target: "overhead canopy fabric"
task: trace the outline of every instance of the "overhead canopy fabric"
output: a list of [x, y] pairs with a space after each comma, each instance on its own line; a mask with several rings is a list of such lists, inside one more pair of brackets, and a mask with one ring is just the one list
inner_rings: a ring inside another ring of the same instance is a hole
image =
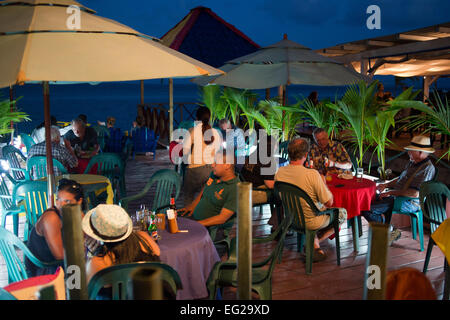
[[191, 81], [202, 86], [209, 83], [244, 89], [262, 89], [292, 84], [309, 85], [332, 86], [349, 85], [362, 80], [370, 81], [370, 79], [339, 63], [330, 58], [322, 56], [305, 47], [286, 38], [281, 41], [269, 46], [263, 48], [251, 54], [229, 61], [227, 65], [220, 68], [228, 73], [215, 77], [200, 77]]
[[152, 38], [119, 23], [84, 11], [80, 12], [81, 29], [75, 30], [68, 30], [66, 23], [69, 16], [66, 11], [67, 7], [55, 6], [41, 6], [13, 5], [7, 6], [0, 2], [0, 51], [2, 59], [0, 59], [0, 88], [29, 81], [95, 82], [112, 81], [122, 81], [174, 77], [189, 77], [201, 75], [221, 74], [221, 71], [167, 47]]

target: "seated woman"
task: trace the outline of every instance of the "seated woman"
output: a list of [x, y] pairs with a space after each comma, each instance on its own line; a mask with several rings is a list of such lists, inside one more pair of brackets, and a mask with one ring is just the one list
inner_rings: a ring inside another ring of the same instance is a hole
[[[61, 210], [64, 205], [71, 204], [78, 204], [82, 206], [82, 215], [84, 208], [82, 186], [77, 182], [73, 180], [61, 179], [58, 186], [56, 202], [56, 206], [45, 211], [38, 220], [31, 231], [27, 245], [31, 252], [40, 260], [44, 262], [51, 262], [64, 259], [64, 251], [62, 237], [62, 215]], [[47, 274], [53, 274], [59, 266], [63, 266], [63, 261], [61, 264], [46, 268], [39, 268], [25, 257], [25, 264], [29, 277]]]
[[[117, 205], [112, 205], [100, 204], [85, 215], [82, 222], [82, 228], [86, 235], [93, 239], [100, 241], [100, 245], [92, 258], [87, 261], [86, 268], [86, 276], [88, 281], [99, 271], [105, 268], [115, 265], [144, 261], [159, 261], [160, 250], [155, 241], [151, 238], [147, 232], [141, 231], [133, 231], [133, 226], [132, 221], [127, 212], [121, 207]], [[106, 290], [101, 291], [101, 296], [111, 296]]]

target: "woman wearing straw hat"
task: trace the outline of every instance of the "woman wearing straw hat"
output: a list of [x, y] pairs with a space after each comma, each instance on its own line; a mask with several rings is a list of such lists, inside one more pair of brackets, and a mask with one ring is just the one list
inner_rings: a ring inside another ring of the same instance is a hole
[[86, 264], [87, 271], [86, 275], [88, 282], [94, 274], [103, 269], [114, 265], [144, 261], [159, 261], [160, 250], [158, 245], [146, 232], [140, 231], [133, 231], [133, 226], [132, 221], [128, 214], [122, 207], [115, 205], [100, 204], [95, 208], [86, 213], [82, 221], [82, 228], [86, 235], [93, 239], [100, 241], [101, 245], [97, 250], [92, 258]]
[[[433, 179], [435, 175], [435, 168], [428, 156], [436, 151], [431, 146], [430, 138], [425, 136], [416, 136], [412, 138], [410, 145], [403, 148], [408, 151], [410, 160], [406, 167], [398, 177], [387, 183], [378, 185], [377, 189], [380, 193], [371, 205], [371, 210], [361, 212], [368, 222], [375, 221], [390, 224], [391, 220], [395, 197], [401, 196], [417, 198], [419, 195], [419, 190], [422, 183]], [[420, 205], [418, 200], [408, 200], [403, 202], [400, 211], [409, 212], [415, 212], [420, 210]], [[401, 233], [398, 229], [394, 228], [391, 232], [390, 243], [400, 238]]]

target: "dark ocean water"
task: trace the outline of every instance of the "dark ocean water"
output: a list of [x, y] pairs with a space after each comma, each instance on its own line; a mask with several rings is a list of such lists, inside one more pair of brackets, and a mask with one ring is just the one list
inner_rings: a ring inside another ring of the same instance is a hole
[[[50, 85], [50, 104], [51, 114], [55, 116], [58, 121], [69, 121], [81, 114], [87, 114], [89, 123], [94, 123], [98, 120], [105, 121], [108, 116], [114, 116], [116, 120], [116, 126], [124, 130], [128, 130], [137, 114], [137, 106], [140, 102], [140, 81], [120, 82], [102, 83], [95, 85], [86, 84]], [[31, 121], [20, 123], [17, 129], [21, 132], [31, 133], [33, 129], [43, 121], [43, 101], [42, 86], [38, 84], [29, 84], [22, 86], [16, 86], [14, 90], [15, 97], [22, 97], [18, 102], [18, 108], [29, 114]], [[319, 99], [339, 97], [344, 93], [346, 87], [327, 87], [290, 85], [287, 90], [290, 103], [295, 103], [297, 97], [307, 97], [311, 91], [318, 91]], [[169, 102], [169, 91], [168, 80], [145, 81], [145, 102]], [[200, 95], [198, 86], [185, 80], [174, 80], [174, 102], [199, 102]], [[385, 91], [390, 91], [396, 96], [402, 89], [385, 82]], [[3, 99], [9, 98], [9, 89], [0, 89]], [[265, 90], [254, 90], [261, 99], [265, 98]], [[271, 96], [277, 96], [277, 88], [271, 88]], [[180, 117], [177, 112], [175, 118]]]

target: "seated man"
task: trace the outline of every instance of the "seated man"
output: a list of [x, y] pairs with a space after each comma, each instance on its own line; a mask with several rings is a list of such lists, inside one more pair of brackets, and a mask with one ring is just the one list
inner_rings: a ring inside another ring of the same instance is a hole
[[179, 211], [184, 216], [191, 216], [201, 224], [206, 227], [223, 224], [235, 215], [237, 208], [237, 193], [236, 188], [239, 181], [235, 174], [234, 165], [233, 160], [227, 162], [227, 156], [226, 151], [219, 151], [215, 157], [215, 161], [212, 165], [212, 172], [204, 187], [192, 203]]
[[[289, 183], [297, 186], [307, 193], [314, 203], [318, 203], [317, 207], [320, 209], [324, 206], [330, 208], [333, 203], [333, 195], [327, 187], [323, 176], [316, 170], [304, 167], [304, 163], [309, 150], [309, 142], [303, 138], [296, 138], [289, 143], [288, 147], [288, 151], [290, 162], [287, 166], [280, 167], [275, 176], [275, 181], [279, 181]], [[330, 215], [324, 215], [316, 216], [308, 205], [304, 202], [303, 210], [306, 227], [311, 230], [323, 230], [320, 234], [316, 234], [314, 241], [314, 254], [313, 262], [325, 260], [326, 256], [325, 252], [320, 247], [320, 243], [335, 233], [330, 221]], [[345, 222], [347, 218], [346, 209], [339, 209], [339, 224]]]
[[325, 157], [330, 161], [335, 162], [334, 166], [339, 169], [345, 170], [352, 168], [352, 163], [350, 158], [347, 152], [342, 144], [336, 141], [330, 141], [327, 132], [322, 128], [316, 128], [313, 132], [313, 136], [316, 143], [312, 146], [310, 152], [309, 156], [310, 160], [313, 160], [313, 168], [318, 170], [319, 172], [323, 173], [325, 169]]
[[[390, 224], [396, 195], [401, 196], [417, 198], [419, 194], [420, 185], [424, 182], [433, 179], [435, 174], [435, 168], [430, 160], [429, 155], [435, 151], [431, 146], [429, 138], [424, 136], [414, 136], [410, 145], [404, 148], [408, 153], [410, 160], [406, 167], [399, 176], [387, 183], [377, 185], [377, 189], [380, 193], [371, 205], [371, 210], [361, 212], [368, 222], [375, 221]], [[413, 199], [402, 202], [400, 211], [409, 212], [414, 212], [420, 210], [419, 199]], [[402, 233], [399, 230], [391, 226], [391, 230], [390, 244], [399, 239]], [[388, 191], [383, 191], [388, 188]]]
[[[65, 147], [60, 144], [60, 134], [59, 129], [55, 127], [51, 127], [52, 157], [57, 160], [67, 169], [76, 167], [78, 164], [78, 160], [70, 144], [67, 140], [64, 140]], [[30, 149], [28, 153], [28, 160], [34, 156], [46, 156], [46, 142], [44, 141], [37, 144], [33, 145]], [[62, 174], [58, 168], [54, 166], [54, 173], [56, 177]], [[33, 173], [33, 178], [35, 178]]]
[[[35, 143], [39, 143], [45, 141], [45, 122], [43, 122], [39, 125], [32, 131], [31, 136], [35, 142]], [[53, 116], [51, 116], [51, 126], [59, 129], [59, 127], [57, 125], [57, 121], [55, 117]]]
[[70, 142], [71, 145], [75, 150], [78, 157], [89, 158], [95, 155], [99, 152], [100, 147], [97, 140], [97, 134], [95, 129], [86, 126], [86, 123], [82, 119], [78, 118], [72, 121], [72, 130], [68, 131], [64, 137], [66, 139]]

